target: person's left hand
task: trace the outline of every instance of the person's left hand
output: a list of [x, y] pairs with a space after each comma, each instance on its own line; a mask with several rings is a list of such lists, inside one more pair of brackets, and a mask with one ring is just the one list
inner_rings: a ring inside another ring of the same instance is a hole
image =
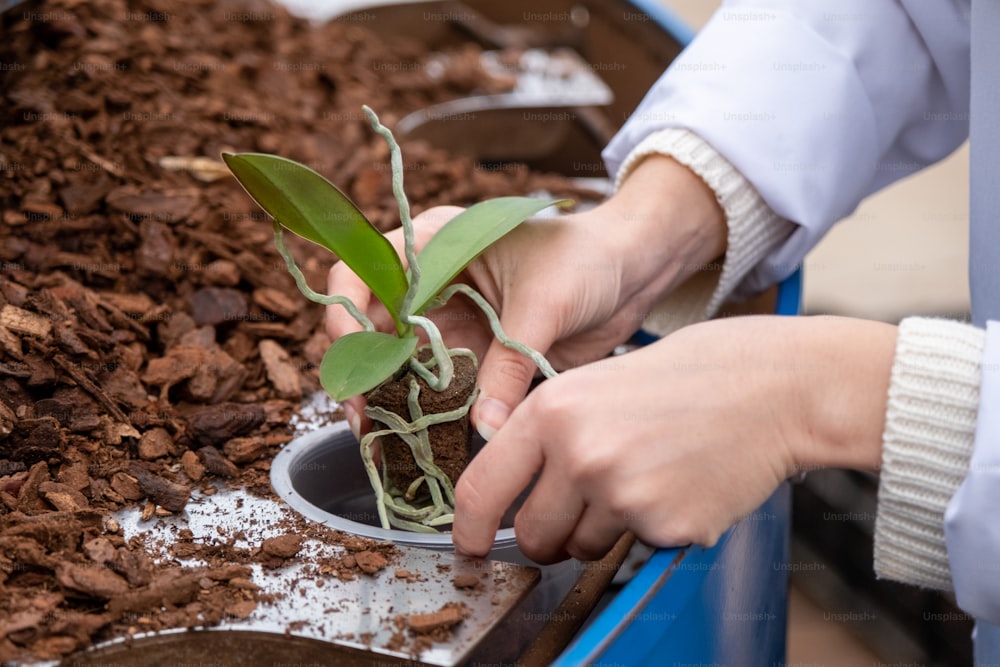
[[726, 529], [761, 505], [782, 481], [804, 467], [878, 467], [886, 402], [896, 331], [892, 325], [839, 318], [748, 317], [712, 321], [688, 327], [646, 348], [570, 370], [542, 384], [516, 408], [508, 421], [474, 459], [457, 484], [453, 538], [459, 552], [481, 556], [491, 549], [502, 513], [540, 471], [535, 487], [516, 516], [515, 531], [523, 553], [544, 564], [566, 558], [593, 559], [605, 554], [625, 530], [632, 530], [640, 540], [655, 546], [713, 545]]

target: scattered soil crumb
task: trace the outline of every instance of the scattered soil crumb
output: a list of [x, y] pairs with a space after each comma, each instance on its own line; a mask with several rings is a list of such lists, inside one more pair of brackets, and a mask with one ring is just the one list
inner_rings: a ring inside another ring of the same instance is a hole
[[356, 553], [354, 556], [358, 566], [362, 571], [368, 574], [374, 574], [387, 566], [388, 562], [384, 555], [380, 553], [366, 550]]
[[301, 535], [291, 534], [286, 534], [265, 540], [262, 545], [262, 549], [265, 554], [281, 559], [288, 559], [297, 555], [302, 547], [303, 539]]
[[477, 576], [470, 574], [461, 574], [455, 576], [452, 581], [454, 588], [466, 590], [473, 590], [478, 589], [482, 586], [482, 582]]
[[425, 635], [436, 641], [447, 641], [450, 637], [452, 628], [459, 623], [471, 613], [466, 604], [462, 602], [448, 602], [436, 611], [422, 614], [412, 614], [407, 617], [407, 625], [410, 631], [418, 635]]
[[395, 578], [411, 583], [421, 582], [427, 580], [418, 572], [413, 572], [403, 569], [397, 569], [394, 573]]

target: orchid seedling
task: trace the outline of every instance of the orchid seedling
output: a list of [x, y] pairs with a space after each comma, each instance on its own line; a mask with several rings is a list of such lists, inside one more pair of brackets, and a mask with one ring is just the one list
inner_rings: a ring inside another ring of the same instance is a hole
[[[255, 153], [223, 154], [223, 160], [244, 188], [273, 219], [275, 245], [301, 292], [314, 303], [343, 306], [364, 330], [338, 338], [325, 353], [319, 370], [322, 387], [337, 401], [365, 393], [408, 368], [434, 391], [447, 389], [454, 374], [453, 356], [468, 356], [476, 363], [475, 355], [468, 349], [447, 349], [437, 326], [425, 313], [444, 304], [456, 294], [464, 294], [482, 310], [496, 339], [530, 358], [547, 378], [556, 373], [540, 353], [506, 336], [497, 315], [486, 299], [470, 286], [452, 282], [480, 253], [528, 218], [551, 206], [569, 204], [566, 200], [545, 200], [521, 197], [502, 197], [477, 203], [453, 218], [417, 253], [409, 205], [403, 189], [402, 153], [390, 130], [382, 125], [371, 108], [363, 108], [375, 131], [384, 138], [390, 149], [393, 194], [397, 202], [404, 240], [405, 267], [393, 246], [342, 191], [309, 167], [278, 156]], [[409, 415], [398, 415], [377, 406], [366, 407], [366, 415], [387, 428], [371, 432], [361, 439], [361, 454], [375, 493], [381, 526], [432, 532], [453, 522], [454, 490], [451, 480], [434, 463], [427, 430], [430, 425], [466, 418], [477, 393], [473, 392], [461, 408], [440, 414], [424, 414], [419, 404], [419, 384], [413, 378], [408, 399]], [[369, 318], [348, 297], [319, 294], [310, 288], [283, 239], [284, 228], [327, 249], [347, 264], [389, 311], [395, 329], [393, 333], [378, 332]], [[411, 504], [417, 488], [395, 489], [384, 470], [381, 475], [375, 463], [375, 442], [381, 435], [396, 434], [407, 444], [423, 474], [413, 486], [426, 485], [430, 503], [419, 507]], [[422, 362], [417, 330], [425, 332], [430, 353]]]

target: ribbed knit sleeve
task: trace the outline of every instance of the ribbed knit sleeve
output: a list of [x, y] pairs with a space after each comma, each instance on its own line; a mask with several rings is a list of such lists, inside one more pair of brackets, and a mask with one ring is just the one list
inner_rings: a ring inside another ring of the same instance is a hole
[[953, 588], [944, 533], [944, 512], [967, 473], [973, 448], [979, 401], [981, 362], [985, 337], [984, 331], [968, 324], [940, 319], [908, 318], [900, 323], [892, 370], [884, 435], [876, 523], [874, 565], [878, 577], [930, 588], [949, 590]]
[[681, 326], [710, 317], [732, 296], [747, 296], [738, 290], [742, 279], [794, 231], [795, 225], [773, 213], [746, 178], [721, 155], [694, 133], [683, 129], [664, 129], [649, 135], [630, 152], [617, 175], [616, 185], [620, 185], [644, 158], [655, 154], [669, 156], [695, 173], [711, 188], [725, 213], [728, 229], [728, 250], [721, 265], [693, 266], [687, 267], [690, 272], [700, 274], [689, 281], [657, 308], [645, 327], [653, 333], [664, 335]]

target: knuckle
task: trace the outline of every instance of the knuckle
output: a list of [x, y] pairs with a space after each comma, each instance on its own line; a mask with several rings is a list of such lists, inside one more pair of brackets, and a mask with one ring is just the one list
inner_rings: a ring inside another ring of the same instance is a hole
[[519, 547], [523, 554], [536, 563], [545, 564], [553, 562], [559, 559], [558, 555], [561, 551], [561, 545], [555, 545], [551, 543], [549, 531], [536, 520], [531, 520], [523, 508], [515, 517], [515, 533]]
[[611, 511], [619, 509], [628, 502], [618, 497], [623, 493], [609, 483], [609, 474], [621, 454], [605, 443], [597, 442], [584, 438], [569, 441], [570, 450], [565, 452], [566, 473], [570, 480], [603, 495]]
[[623, 518], [626, 525], [643, 541], [653, 546], [664, 548], [676, 547], [692, 543], [700, 533], [702, 528], [700, 521], [692, 515], [691, 510], [680, 503], [674, 504], [667, 504], [661, 501], [656, 503], [655, 497], [643, 498], [639, 492], [630, 492], [626, 489], [613, 494], [609, 498], [610, 509]]
[[592, 447], [578, 447], [568, 459], [567, 466], [567, 472], [570, 479], [581, 484], [602, 480], [605, 476], [609, 468], [614, 462], [614, 456], [610, 455], [603, 447], [596, 446]]
[[620, 484], [618, 485], [613, 485], [606, 497], [605, 502], [606, 510], [615, 517], [619, 517], [627, 523], [633, 523], [648, 517], [648, 513], [640, 502], [630, 494]]
[[555, 378], [541, 383], [532, 391], [526, 404], [526, 408], [530, 411], [530, 417], [533, 423], [539, 420], [556, 424], [566, 424], [575, 418], [575, 410], [580, 407], [578, 403], [560, 380], [562, 378]]
[[534, 366], [530, 361], [522, 357], [518, 354], [517, 356], [506, 356], [498, 361], [494, 368], [494, 375], [502, 382], [509, 384], [516, 384], [519, 386], [525, 386], [529, 385], [534, 375]]

